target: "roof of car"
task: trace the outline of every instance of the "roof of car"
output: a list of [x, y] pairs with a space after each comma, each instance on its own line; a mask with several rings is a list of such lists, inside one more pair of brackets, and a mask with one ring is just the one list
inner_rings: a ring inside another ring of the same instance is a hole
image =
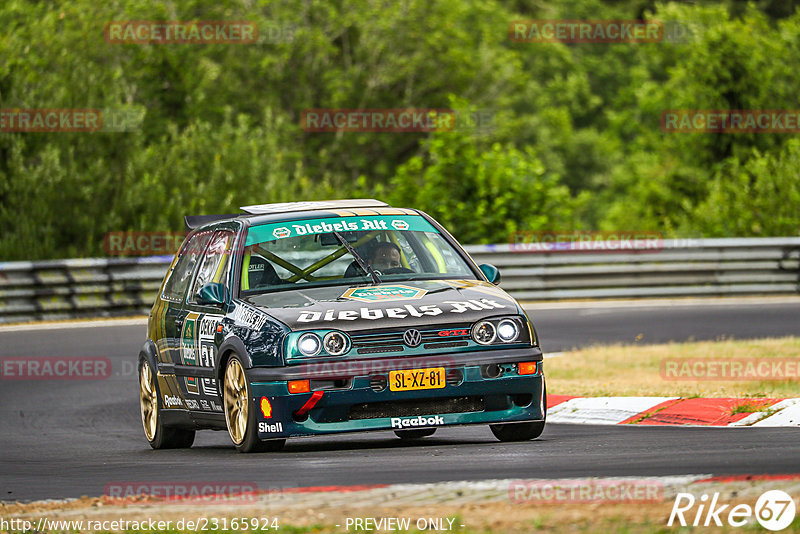
[[245, 213], [224, 215], [207, 215], [185, 216], [185, 226], [188, 231], [210, 223], [236, 219], [249, 219], [252, 224], [260, 224], [285, 220], [296, 220], [311, 217], [330, 216], [406, 215], [417, 215], [418, 211], [402, 208], [394, 208], [384, 202], [373, 199], [346, 199], [342, 200], [292, 202], [255, 205], [240, 207]]
[[303, 211], [328, 210], [334, 209], [351, 208], [388, 207], [387, 203], [374, 199], [351, 199], [347, 200], [316, 201], [279, 203], [245, 206], [239, 208], [250, 214], [270, 214]]

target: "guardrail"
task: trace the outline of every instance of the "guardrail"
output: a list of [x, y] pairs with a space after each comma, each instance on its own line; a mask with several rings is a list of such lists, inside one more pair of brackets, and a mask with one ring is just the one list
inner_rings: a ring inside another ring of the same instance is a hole
[[656, 248], [623, 252], [619, 251], [619, 242], [597, 242], [593, 248], [604, 252], [573, 252], [568, 250], [544, 252], [532, 251], [523, 244], [516, 246], [511, 244], [471, 246], [465, 247], [477, 263], [491, 263], [501, 270], [501, 287], [517, 298], [527, 300], [664, 297], [687, 296], [721, 296], [767, 294], [800, 294], [800, 237], [782, 238], [684, 239], [657, 241]]
[[[595, 243], [595, 248], [606, 252], [574, 252], [553, 246], [552, 250], [542, 251], [508, 244], [466, 246], [467, 250], [477, 263], [491, 263], [501, 269], [501, 286], [514, 296], [524, 300], [584, 299], [695, 296], [723, 296], [765, 294], [779, 295], [800, 294], [800, 237], [783, 238], [666, 240], [658, 242], [658, 249], [620, 252], [613, 242]], [[171, 257], [160, 256], [128, 259], [77, 259], [31, 262], [0, 262], [0, 323], [143, 314], [148, 313]]]

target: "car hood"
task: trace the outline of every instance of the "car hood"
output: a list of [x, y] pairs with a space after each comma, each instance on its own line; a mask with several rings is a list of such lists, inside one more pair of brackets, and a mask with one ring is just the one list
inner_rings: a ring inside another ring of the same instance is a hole
[[287, 325], [293, 330], [316, 329], [336, 329], [346, 331], [354, 331], [372, 328], [404, 328], [423, 325], [473, 322], [485, 317], [519, 313], [516, 301], [500, 288], [487, 282], [475, 280], [435, 280], [392, 283], [386, 282], [379, 285], [342, 286], [311, 288], [255, 295], [243, 299], [248, 303]]

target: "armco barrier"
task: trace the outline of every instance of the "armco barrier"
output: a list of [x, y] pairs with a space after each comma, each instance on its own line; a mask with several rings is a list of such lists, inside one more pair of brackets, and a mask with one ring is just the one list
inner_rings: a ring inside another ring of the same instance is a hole
[[171, 256], [127, 259], [75, 259], [29, 262], [10, 262], [0, 263], [0, 323], [65, 319], [77, 317], [93, 317], [148, 314], [167, 268], [172, 260]]
[[785, 238], [682, 239], [658, 241], [658, 249], [623, 252], [615, 249], [612, 242], [598, 243], [596, 249], [603, 252], [526, 252], [510, 244], [470, 246], [465, 247], [477, 263], [491, 263], [500, 269], [502, 277], [501, 286], [517, 298], [527, 300], [662, 297], [687, 296], [724, 296], [758, 294], [800, 294], [800, 237]]
[[[466, 246], [467, 250], [477, 263], [490, 263], [500, 268], [502, 277], [501, 287], [522, 300], [587, 299], [693, 296], [725, 296], [763, 294], [782, 295], [800, 294], [800, 237], [774, 238], [668, 240], [659, 243], [659, 250], [619, 252], [608, 246], [605, 252], [542, 252], [520, 251], [510, 244]], [[159, 256], [133, 259], [76, 259], [33, 262], [0, 262], [0, 323], [91, 317], [147, 314], [172, 257]]]

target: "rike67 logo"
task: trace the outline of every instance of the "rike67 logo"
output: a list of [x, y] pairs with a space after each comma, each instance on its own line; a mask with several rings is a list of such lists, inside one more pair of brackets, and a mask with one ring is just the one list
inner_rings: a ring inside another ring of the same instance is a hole
[[768, 490], [758, 498], [754, 507], [747, 504], [739, 504], [735, 505], [719, 503], [719, 493], [715, 492], [710, 498], [708, 494], [704, 494], [697, 498], [689, 493], [678, 493], [668, 520], [667, 526], [672, 526], [677, 522], [681, 526], [716, 526], [721, 527], [726, 523], [732, 527], [741, 527], [754, 522], [753, 518], [764, 528], [771, 531], [781, 531], [790, 525], [794, 519], [796, 511], [796, 506], [792, 497], [784, 491], [778, 490]]

